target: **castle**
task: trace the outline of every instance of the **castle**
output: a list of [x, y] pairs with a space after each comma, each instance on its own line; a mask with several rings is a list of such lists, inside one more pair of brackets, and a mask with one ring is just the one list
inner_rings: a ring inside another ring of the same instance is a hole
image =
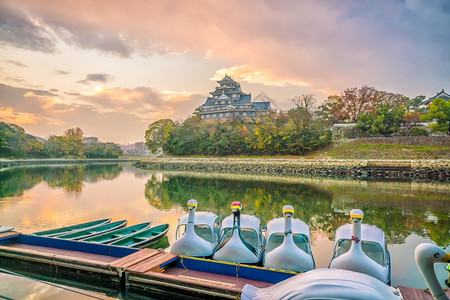
[[222, 80], [216, 82], [220, 85], [215, 88], [215, 91], [211, 92], [205, 103], [201, 107], [200, 114], [202, 119], [238, 118], [255, 117], [259, 114], [266, 114], [271, 109], [270, 102], [251, 102], [251, 94], [243, 92], [239, 83], [235, 81], [229, 76], [226, 74]]

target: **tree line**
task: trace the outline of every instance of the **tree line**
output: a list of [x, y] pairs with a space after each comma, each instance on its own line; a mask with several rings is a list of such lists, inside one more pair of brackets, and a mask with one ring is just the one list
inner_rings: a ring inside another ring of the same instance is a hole
[[309, 152], [329, 145], [332, 140], [332, 129], [334, 123], [357, 123], [349, 132], [349, 137], [407, 135], [405, 136], [429, 135], [428, 130], [420, 126], [421, 121], [436, 121], [430, 125], [430, 131], [449, 134], [450, 122], [450, 102], [437, 98], [431, 104], [427, 112], [422, 105], [425, 96], [418, 96], [412, 99], [400, 94], [376, 90], [374, 87], [362, 86], [363, 87], [346, 89], [342, 94], [329, 96], [321, 106], [316, 106], [317, 101], [314, 95], [297, 96], [292, 99], [293, 108], [284, 112], [271, 111], [267, 114], [252, 118], [236, 118], [211, 121], [202, 120], [197, 110], [190, 118], [180, 122], [175, 122], [170, 119], [162, 119], [150, 124], [145, 134], [146, 144], [153, 153], [159, 149], [175, 155], [234, 155], [238, 154], [253, 155], [304, 155]]
[[75, 128], [67, 129], [62, 136], [51, 135], [46, 142], [41, 142], [31, 135], [27, 134], [23, 128], [14, 124], [8, 124], [4, 122], [0, 122], [0, 157], [5, 158], [117, 158], [124, 153], [121, 148], [116, 144], [111, 142], [103, 143], [98, 143], [84, 144], [83, 132], [79, 127]]

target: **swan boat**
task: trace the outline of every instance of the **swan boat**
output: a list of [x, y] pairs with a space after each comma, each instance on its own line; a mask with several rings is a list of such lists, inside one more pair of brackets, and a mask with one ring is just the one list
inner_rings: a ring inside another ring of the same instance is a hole
[[264, 237], [261, 230], [261, 225], [260, 221], [257, 217], [244, 214], [241, 214], [242, 206], [240, 202], [236, 201], [231, 204], [233, 215], [227, 217], [223, 220], [219, 243], [215, 250], [213, 257], [213, 259], [223, 261], [238, 263], [254, 264], [259, 263], [262, 257], [264, 245]]
[[170, 252], [181, 255], [196, 257], [209, 257], [213, 255], [213, 252], [218, 242], [220, 227], [220, 222], [218, 216], [211, 212], [195, 212], [198, 204], [196, 200], [192, 199], [187, 202], [189, 213], [180, 219], [176, 231], [176, 240], [171, 247]]
[[[390, 286], [377, 279], [372, 276], [358, 272], [340, 269], [317, 269], [302, 273], [269, 287], [260, 289], [251, 285], [245, 285], [240, 298], [244, 300], [255, 299], [334, 299], [353, 300], [362, 299], [385, 300], [401, 300], [403, 297], [399, 289]], [[417, 246], [415, 250], [415, 260], [435, 300], [447, 300], [449, 299], [440, 285], [434, 272], [433, 265], [440, 262], [446, 263], [450, 262], [450, 253], [447, 253], [436, 245], [425, 243]]]
[[353, 224], [346, 224], [338, 228], [336, 232], [334, 254], [329, 266], [329, 268], [338, 269], [344, 269], [363, 273], [374, 277], [386, 284], [390, 284], [391, 278], [391, 270], [390, 255], [387, 249], [384, 232], [375, 226], [371, 226], [366, 224], [362, 224], [363, 216], [362, 210], [353, 209], [350, 214]]
[[267, 223], [267, 229], [266, 233], [267, 237], [263, 262], [264, 267], [297, 272], [311, 270], [315, 268], [315, 262], [311, 251], [310, 234], [309, 226], [304, 222], [299, 219], [293, 219], [294, 209], [291, 205], [283, 206], [283, 212], [284, 218], [279, 218], [273, 219]]

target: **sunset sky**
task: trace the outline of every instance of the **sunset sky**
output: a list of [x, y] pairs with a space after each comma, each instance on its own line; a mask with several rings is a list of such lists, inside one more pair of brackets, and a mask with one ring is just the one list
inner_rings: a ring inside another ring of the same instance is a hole
[[450, 90], [450, 0], [308, 1], [282, 1], [231, 0], [225, 1], [175, 0], [148, 1], [72, 0], [0, 1], [0, 121], [21, 125], [29, 133], [46, 138], [52, 135], [62, 135], [67, 128], [80, 127], [86, 136], [97, 136], [100, 140], [125, 144], [143, 140], [145, 131], [149, 124], [161, 118], [183, 120], [205, 101], [209, 92], [213, 91], [217, 81], [227, 73], [240, 83], [244, 92], [251, 92], [255, 98], [262, 90], [284, 110], [292, 107], [290, 97], [313, 93], [319, 101], [324, 101], [328, 95], [342, 92], [347, 88], [368, 85], [380, 90], [404, 94], [412, 98], [418, 95], [432, 96], [442, 89]]

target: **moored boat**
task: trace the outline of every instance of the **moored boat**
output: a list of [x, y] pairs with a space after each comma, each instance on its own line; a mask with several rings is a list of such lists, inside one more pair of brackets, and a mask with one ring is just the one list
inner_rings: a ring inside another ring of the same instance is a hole
[[150, 227], [152, 223], [153, 222], [146, 222], [138, 224], [131, 226], [122, 228], [107, 232], [103, 234], [97, 235], [87, 238], [80, 239], [83, 241], [87, 242], [91, 242], [103, 244], [108, 244], [120, 239], [124, 238], [132, 234]]
[[261, 225], [260, 221], [257, 217], [244, 214], [241, 214], [242, 206], [240, 202], [236, 201], [231, 204], [233, 215], [227, 217], [223, 220], [219, 243], [215, 250], [213, 257], [213, 259], [223, 261], [241, 263], [256, 264], [260, 262], [262, 256], [264, 244], [264, 237], [261, 231]]
[[311, 249], [310, 234], [310, 230], [308, 225], [299, 219], [293, 219], [294, 209], [291, 205], [285, 205], [283, 209], [284, 218], [279, 218], [273, 219], [267, 223], [267, 236], [263, 264], [265, 267], [296, 272], [314, 270], [315, 264]]
[[64, 239], [79, 240], [101, 234], [118, 229], [123, 227], [127, 225], [127, 220], [120, 220], [122, 221], [118, 221], [101, 225], [93, 227], [83, 230], [81, 230], [66, 234], [57, 236], [57, 238]]
[[179, 220], [176, 232], [176, 240], [171, 247], [170, 252], [177, 254], [195, 257], [208, 257], [213, 255], [214, 248], [217, 245], [220, 228], [220, 224], [218, 216], [211, 212], [196, 212], [197, 204], [197, 200], [192, 199], [187, 202], [189, 213]]
[[65, 234], [71, 233], [76, 231], [83, 230], [105, 224], [111, 222], [111, 218], [105, 218], [107, 219], [102, 219], [94, 221], [88, 222], [72, 225], [62, 227], [33, 233], [33, 235], [49, 237], [54, 237]]
[[119, 246], [123, 246], [137, 248], [143, 248], [151, 244], [156, 242], [164, 237], [167, 233], [169, 229], [170, 225], [168, 224], [164, 224], [142, 230], [126, 237], [111, 243], [110, 245]]
[[350, 270], [366, 274], [372, 276], [385, 283], [390, 285], [391, 270], [390, 255], [387, 249], [385, 236], [383, 231], [375, 226], [371, 226], [366, 224], [362, 224], [363, 216], [362, 210], [353, 209], [350, 214], [353, 224], [346, 224], [338, 228], [336, 232], [334, 254], [329, 266], [329, 268]]
[[[401, 289], [392, 287], [370, 275], [358, 272], [340, 269], [315, 269], [295, 276], [278, 283], [267, 288], [258, 288], [252, 285], [245, 285], [241, 294], [241, 299], [245, 300], [254, 299], [264, 300], [273, 299], [346, 299], [399, 300], [407, 299], [402, 296]], [[429, 288], [432, 295], [435, 300], [442, 300], [449, 299], [438, 281], [432, 265], [442, 262], [446, 263], [450, 262], [450, 253], [447, 253], [436, 245], [425, 243], [416, 247], [415, 252], [415, 260]], [[419, 293], [415, 293], [415, 298], [407, 298], [416, 300]]]
[[8, 232], [13, 230], [14, 228], [15, 227], [7, 226], [0, 226], [0, 233]]

